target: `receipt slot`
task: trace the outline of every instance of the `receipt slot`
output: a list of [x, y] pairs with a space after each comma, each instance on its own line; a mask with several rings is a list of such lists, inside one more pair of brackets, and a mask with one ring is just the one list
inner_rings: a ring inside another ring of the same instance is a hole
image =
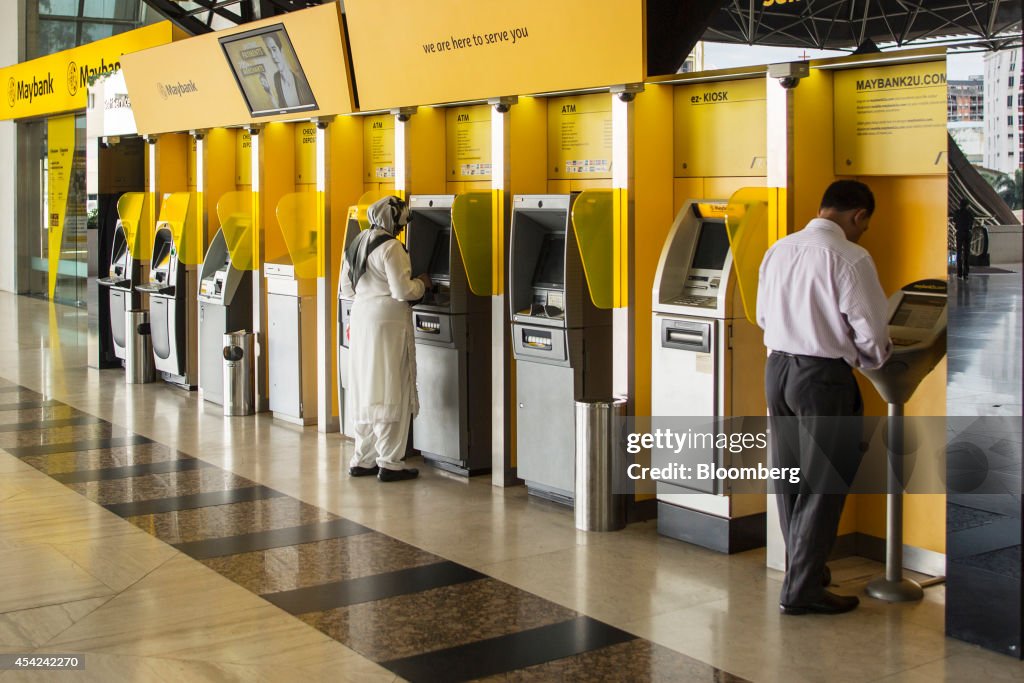
[[465, 476], [489, 471], [491, 459], [490, 297], [476, 295], [470, 289], [466, 268], [453, 225], [454, 195], [410, 196], [411, 219], [406, 238], [413, 274], [428, 273], [433, 284], [413, 310], [420, 410], [413, 423], [412, 444], [431, 465]]
[[524, 195], [514, 197], [510, 241], [508, 293], [514, 358], [516, 365], [516, 433], [517, 473], [526, 483], [529, 493], [565, 504], [573, 503], [575, 437], [574, 433], [575, 401], [607, 400], [612, 393], [612, 344], [611, 311], [594, 306], [588, 290], [570, 214], [575, 195]]
[[[653, 289], [652, 354], [652, 419], [693, 418], [710, 426], [727, 425], [726, 418], [766, 415], [765, 394], [759, 383], [764, 374], [765, 355], [760, 331], [744, 317], [740, 289], [736, 280], [726, 223], [726, 201], [688, 201], [676, 217], [662, 251]], [[661, 534], [723, 552], [737, 552], [765, 545], [765, 496], [732, 493], [729, 487], [716, 478], [658, 481], [658, 530]], [[710, 447], [687, 455], [687, 465], [706, 464], [729, 467], [734, 456], [725, 449]], [[652, 463], [663, 466], [680, 458], [670, 449], [652, 449]], [[764, 463], [765, 453], [745, 452], [745, 465], [753, 457]]]
[[123, 223], [118, 219], [114, 232], [108, 276], [97, 279], [99, 285], [107, 288], [109, 301], [109, 322], [115, 357], [124, 362], [126, 358], [126, 330], [127, 312], [140, 309], [140, 296], [133, 287], [140, 282], [141, 265], [132, 257]]
[[889, 298], [889, 333], [893, 343], [893, 354], [879, 370], [860, 370], [873, 384], [888, 406], [887, 434], [890, 453], [888, 474], [886, 564], [885, 576], [870, 581], [865, 590], [871, 597], [891, 602], [917, 601], [923, 597], [923, 590], [919, 584], [903, 576], [903, 541], [902, 456], [904, 448], [903, 416], [905, 403], [909, 400], [920, 383], [934, 368], [946, 353], [947, 301], [947, 284], [941, 280], [921, 280], [906, 286]]
[[200, 393], [203, 399], [220, 405], [224, 403], [223, 341], [224, 335], [230, 332], [252, 328], [252, 273], [234, 268], [223, 230], [218, 230], [208, 249], [202, 265], [198, 298], [199, 312], [199, 373]]

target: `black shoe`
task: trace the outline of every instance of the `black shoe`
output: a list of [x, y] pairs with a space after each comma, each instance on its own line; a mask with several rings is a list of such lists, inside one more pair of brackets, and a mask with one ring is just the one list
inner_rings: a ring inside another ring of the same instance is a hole
[[826, 587], [830, 586], [832, 582], [832, 574], [830, 568], [826, 565], [824, 568], [823, 574], [822, 585]]
[[832, 615], [848, 612], [856, 608], [859, 604], [859, 599], [854, 596], [842, 596], [825, 590], [820, 599], [807, 605], [788, 605], [780, 604], [780, 610], [783, 614], [790, 615], [819, 614]]
[[418, 469], [412, 468], [397, 470], [382, 468], [377, 475], [380, 482], [394, 482], [414, 479], [418, 477]]
[[375, 465], [371, 467], [350, 466], [349, 471], [350, 476], [357, 477], [372, 476], [378, 474], [379, 467]]

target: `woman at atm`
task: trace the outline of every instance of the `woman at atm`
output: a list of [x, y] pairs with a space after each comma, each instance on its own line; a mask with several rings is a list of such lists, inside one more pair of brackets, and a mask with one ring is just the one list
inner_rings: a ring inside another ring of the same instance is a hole
[[403, 245], [396, 238], [409, 222], [410, 212], [406, 202], [390, 195], [369, 206], [368, 215], [371, 228], [360, 233], [345, 251], [341, 275], [342, 296], [354, 300], [349, 328], [351, 389], [348, 393], [348, 409], [353, 412], [355, 427], [355, 452], [350, 462], [350, 476], [376, 476], [385, 482], [415, 479], [419, 471], [402, 465], [411, 418], [418, 412], [414, 334], [409, 302], [420, 300], [432, 283], [426, 274], [412, 279], [410, 259]]

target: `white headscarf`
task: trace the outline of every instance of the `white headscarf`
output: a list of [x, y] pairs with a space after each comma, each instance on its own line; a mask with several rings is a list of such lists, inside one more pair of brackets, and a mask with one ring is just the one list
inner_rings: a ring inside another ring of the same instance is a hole
[[383, 230], [394, 237], [409, 223], [410, 211], [406, 202], [395, 196], [386, 196], [369, 206], [367, 210], [367, 216], [371, 226]]

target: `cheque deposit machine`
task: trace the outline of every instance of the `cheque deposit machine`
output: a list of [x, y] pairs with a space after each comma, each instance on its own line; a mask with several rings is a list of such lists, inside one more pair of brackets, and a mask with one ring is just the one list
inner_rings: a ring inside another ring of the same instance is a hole
[[[347, 410], [346, 401], [348, 387], [350, 347], [348, 331], [353, 301], [342, 296], [342, 282], [339, 275], [339, 281], [337, 295], [337, 332], [338, 350], [337, 369], [338, 405], [342, 435], [354, 435], [354, 425], [351, 412]], [[353, 206], [349, 208], [345, 226], [344, 245], [342, 251], [342, 262], [337, 269], [340, 275], [346, 251], [361, 229], [358, 218], [359, 206]]]
[[413, 274], [428, 273], [433, 284], [413, 310], [420, 409], [413, 423], [413, 445], [431, 464], [462, 474], [473, 474], [490, 469], [490, 417], [491, 413], [490, 376], [490, 297], [475, 295], [470, 291], [466, 268], [453, 225], [454, 195], [424, 195], [410, 197], [411, 220], [406, 238]]
[[512, 324], [513, 351], [516, 364], [516, 427], [518, 476], [526, 481], [529, 493], [563, 503], [572, 503], [574, 483], [574, 400], [608, 400], [612, 392], [612, 342], [611, 311], [595, 308], [588, 291], [570, 213], [575, 195], [523, 195], [514, 197], [510, 245], [508, 294]]
[[946, 353], [947, 304], [947, 287], [945, 281], [931, 279], [914, 282], [904, 287], [889, 298], [889, 332], [893, 345], [892, 355], [880, 369], [861, 371], [872, 383], [888, 405], [887, 440], [889, 450], [898, 457], [890, 457], [887, 509], [886, 574], [869, 582], [865, 590], [870, 596], [890, 602], [913, 601], [923, 598], [922, 587], [912, 580], [903, 577], [903, 501], [902, 496], [904, 437], [903, 423], [904, 407], [920, 383], [934, 368]]
[[274, 417], [299, 425], [314, 424], [317, 416], [316, 355], [316, 312], [315, 305], [318, 252], [317, 241], [315, 192], [285, 194], [278, 205], [276, 212], [289, 254], [264, 263], [264, 272], [267, 288], [269, 407]]
[[[734, 271], [725, 219], [726, 201], [688, 201], [676, 217], [662, 251], [653, 289], [652, 354], [652, 428], [665, 419], [664, 427], [699, 427], [731, 430], [735, 423], [724, 418], [767, 415], [762, 381], [766, 355], [760, 330], [745, 318]], [[658, 527], [659, 533], [724, 552], [736, 552], [765, 545], [765, 495], [732, 495], [719, 479], [691, 479], [658, 482]], [[705, 462], [727, 467], [734, 463], [727, 449], [710, 448], [686, 454], [687, 465]], [[652, 449], [652, 465], [660, 466], [681, 461], [675, 451]], [[744, 453], [744, 464], [750, 464], [753, 458], [766, 463], [767, 453]], [[668, 423], [667, 418], [689, 418], [686, 425]]]
[[186, 263], [184, 256], [191, 240], [196, 239], [195, 210], [193, 196], [188, 192], [177, 192], [165, 196], [154, 234], [149, 281], [136, 287], [141, 292], [150, 294], [150, 321], [155, 367], [165, 381], [191, 390], [197, 387], [197, 336], [195, 332], [197, 297], [196, 265]]
[[134, 290], [134, 286], [139, 283], [141, 274], [141, 265], [132, 257], [122, 220], [118, 220], [115, 228], [108, 276], [98, 279], [98, 284], [108, 289], [109, 305], [109, 320], [115, 356], [123, 362], [125, 358], [126, 313], [140, 307], [140, 295]]
[[217, 232], [208, 249], [202, 265], [198, 297], [199, 313], [199, 371], [200, 391], [203, 399], [218, 404], [223, 404], [223, 334], [252, 328], [252, 272], [233, 267], [224, 229]]

